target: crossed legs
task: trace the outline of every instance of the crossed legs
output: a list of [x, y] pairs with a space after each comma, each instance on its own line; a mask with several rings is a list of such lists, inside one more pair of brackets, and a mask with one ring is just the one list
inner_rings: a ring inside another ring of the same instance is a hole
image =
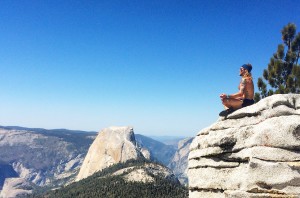
[[222, 104], [224, 105], [225, 109], [233, 108], [231, 109], [236, 110], [242, 108], [242, 105], [243, 101], [239, 99], [235, 99], [231, 98], [227, 99], [228, 98], [224, 98], [223, 100], [222, 98]]

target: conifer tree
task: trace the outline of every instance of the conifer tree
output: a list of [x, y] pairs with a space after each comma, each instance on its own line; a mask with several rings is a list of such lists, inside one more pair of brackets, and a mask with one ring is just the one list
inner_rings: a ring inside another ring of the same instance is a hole
[[[275, 94], [300, 93], [300, 67], [298, 63], [300, 54], [300, 32], [296, 35], [296, 25], [292, 23], [288, 23], [281, 31], [283, 44], [278, 44], [277, 52], [273, 54], [268, 65], [267, 69], [264, 69], [263, 73], [263, 77], [258, 78], [257, 84], [260, 92], [255, 94], [255, 100], [256, 102], [265, 97]], [[264, 82], [267, 81], [268, 85]]]

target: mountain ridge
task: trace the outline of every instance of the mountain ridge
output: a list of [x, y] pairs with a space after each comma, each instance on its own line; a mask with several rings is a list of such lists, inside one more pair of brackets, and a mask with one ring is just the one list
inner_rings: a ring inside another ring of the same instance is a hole
[[[73, 183], [68, 186], [52, 191], [45, 193], [47, 194], [32, 196], [33, 197], [46, 197], [50, 198], [63, 197], [105, 197], [109, 198], [122, 197], [141, 198], [139, 197], [147, 198], [151, 198], [155, 197], [160, 198], [188, 198], [188, 191], [186, 187], [182, 186], [172, 173], [168, 172], [162, 165], [144, 159], [144, 160], [138, 159], [140, 160], [129, 160], [125, 162], [116, 164], [97, 172], [90, 176], [77, 182]], [[128, 180], [128, 176], [131, 175], [133, 169], [138, 170], [144, 170], [146, 171], [141, 180]], [[166, 171], [153, 172], [153, 170], [162, 168]], [[150, 168], [145, 170], [146, 166], [150, 166]]]
[[[41, 186], [47, 186], [51, 185], [54, 188], [63, 184], [69, 183], [73, 181], [75, 175], [77, 175], [79, 168], [88, 149], [97, 135], [96, 132], [86, 132], [78, 130], [56, 129], [30, 128], [14, 126], [0, 126], [0, 149], [5, 152], [0, 152], [0, 158], [4, 160], [3, 164], [10, 166], [16, 171], [19, 177], [24, 177], [25, 181], [29, 181]], [[157, 159], [154, 161], [163, 162], [166, 167], [175, 150], [167, 150], [173, 147], [139, 134], [136, 134], [137, 143], [139, 146], [152, 149], [151, 154], [153, 159]], [[56, 156], [57, 161], [51, 162], [55, 164], [54, 168], [46, 168], [47, 161], [50, 156]], [[62, 145], [61, 149], [65, 152], [65, 157], [57, 152], [51, 152], [57, 149], [58, 145]], [[18, 153], [23, 155], [23, 158], [13, 154], [14, 153]], [[10, 139], [4, 139], [8, 137], [4, 134], [11, 134]], [[2, 182], [3, 184], [6, 177], [2, 174]], [[68, 160], [61, 161], [61, 159], [68, 159]], [[37, 156], [39, 160], [34, 160]], [[32, 164], [36, 161], [36, 165]], [[13, 186], [9, 184], [6, 186]], [[40, 169], [32, 168], [36, 167]], [[65, 170], [69, 170], [66, 173]]]

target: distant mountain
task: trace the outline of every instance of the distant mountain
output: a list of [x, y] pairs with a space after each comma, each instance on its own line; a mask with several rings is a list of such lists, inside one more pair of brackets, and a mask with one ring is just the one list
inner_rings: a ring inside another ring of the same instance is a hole
[[135, 136], [136, 140], [141, 147], [144, 147], [148, 149], [153, 160], [155, 160], [165, 165], [166, 166], [169, 164], [175, 153], [177, 149], [175, 146], [163, 144], [162, 142], [158, 141], [148, 137], [142, 135], [136, 134]]
[[188, 172], [188, 161], [189, 149], [190, 145], [194, 138], [186, 138], [180, 141], [179, 141], [177, 150], [170, 162], [168, 166], [169, 168], [173, 170], [173, 172], [182, 184], [183, 184], [187, 185], [188, 183], [187, 170]]
[[[38, 128], [29, 128], [14, 126], [5, 127], [0, 125], [0, 191], [7, 192], [12, 191], [9, 189], [2, 189], [4, 182], [7, 182], [4, 188], [17, 186], [26, 186], [26, 189], [31, 189], [28, 184], [33, 185], [32, 189], [36, 189], [39, 186], [44, 186], [48, 188], [53, 188], [73, 182], [81, 166], [89, 148], [97, 135], [97, 132], [88, 132], [75, 130], [59, 129], [50, 130]], [[157, 141], [145, 136], [136, 134], [135, 139], [137, 145], [145, 157], [148, 151], [150, 158], [167, 166], [171, 161], [178, 149], [172, 145], [166, 145], [161, 142]], [[14, 179], [6, 179], [8, 178], [16, 178]], [[23, 181], [23, 184], [18, 184]]]
[[99, 172], [98, 172], [87, 178], [71, 184], [63, 188], [45, 193], [47, 194], [39, 195], [34, 194], [30, 197], [45, 197], [49, 198], [66, 197], [98, 197], [113, 198], [117, 197], [144, 198], [188, 198], [188, 192], [186, 187], [182, 186], [174, 176], [170, 170], [161, 165], [146, 160], [130, 160], [123, 163], [116, 164]]
[[121, 162], [125, 162], [131, 159], [135, 159], [136, 160], [145, 158], [140, 148], [137, 144], [135, 139], [135, 135], [132, 127], [124, 126], [126, 127], [110, 127], [103, 129], [100, 131], [90, 147], [86, 155], [83, 163], [80, 169], [78, 176], [76, 178], [76, 182], [91, 175], [96, 172], [97, 172], [114, 164]]
[[32, 133], [44, 135], [53, 137], [58, 138], [66, 142], [68, 142], [75, 146], [76, 148], [82, 151], [86, 151], [89, 147], [93, 140], [96, 136], [98, 132], [88, 131], [75, 130], [61, 129], [51, 129], [33, 128], [29, 128], [17, 126], [0, 126], [0, 129], [12, 130], [21, 131], [27, 131]]
[[46, 185], [54, 187], [64, 184], [73, 180], [81, 165], [84, 157], [96, 134], [93, 132], [74, 131], [62, 129], [55, 130], [37, 129], [29, 129], [21, 127], [0, 127], [0, 157], [1, 161], [0, 182], [0, 190], [2, 189], [5, 178], [21, 178], [40, 186], [46, 186]]
[[11, 178], [18, 177], [18, 173], [14, 170], [12, 166], [4, 162], [0, 162], [0, 190], [1, 190], [5, 180], [5, 178]]
[[181, 140], [186, 138], [186, 136], [149, 136], [150, 138], [163, 143], [163, 144], [168, 145], [175, 146], [173, 147], [177, 148], [178, 142]]

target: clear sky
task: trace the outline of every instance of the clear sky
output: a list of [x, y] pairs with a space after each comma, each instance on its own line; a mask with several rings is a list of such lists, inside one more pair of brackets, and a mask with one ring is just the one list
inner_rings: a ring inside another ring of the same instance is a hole
[[106, 127], [130, 125], [134, 127], [136, 133], [148, 135], [195, 136], [201, 129], [210, 125], [218, 119], [218, 113], [223, 109], [219, 97], [220, 93], [235, 93], [240, 79], [238, 74], [240, 66], [245, 63], [252, 63], [255, 84], [281, 40], [281, 30], [287, 23], [294, 22], [300, 31], [300, 3], [296, 0], [227, 0], [120, 0], [94, 1], [84, 0], [80, 1], [76, 0], [0, 0], [0, 125], [6, 126], [13, 125], [28, 127], [37, 127], [49, 129], [60, 128], [96, 131]]

